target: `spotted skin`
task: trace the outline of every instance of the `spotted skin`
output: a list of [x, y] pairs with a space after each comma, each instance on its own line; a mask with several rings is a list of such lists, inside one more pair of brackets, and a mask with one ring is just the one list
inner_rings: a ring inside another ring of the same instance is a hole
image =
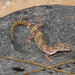
[[23, 20], [19, 20], [15, 22], [14, 22], [11, 27], [11, 38], [14, 39], [14, 31], [15, 27], [19, 25], [23, 25], [27, 26], [30, 30], [32, 34], [32, 36], [28, 38], [27, 39], [26, 44], [27, 42], [28, 44], [33, 37], [37, 45], [42, 51], [46, 53], [45, 56], [48, 61], [50, 61], [49, 57], [47, 56], [54, 54], [59, 51], [71, 51], [71, 49], [70, 45], [64, 42], [61, 42], [54, 45], [56, 46], [51, 46], [47, 44], [46, 40], [44, 35], [39, 28], [39, 27], [43, 26], [42, 20], [38, 20], [40, 21], [40, 24], [36, 25], [33, 24], [28, 22], [29, 21]]

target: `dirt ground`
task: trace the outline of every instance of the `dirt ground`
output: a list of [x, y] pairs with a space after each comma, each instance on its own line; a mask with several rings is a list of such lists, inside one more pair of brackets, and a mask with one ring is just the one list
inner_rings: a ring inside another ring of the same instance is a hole
[[11, 13], [22, 9], [31, 7], [35, 6], [46, 5], [51, 5], [55, 4], [64, 5], [75, 6], [75, 0], [39, 0], [41, 1], [37, 0], [0, 0], [0, 17], [3, 17]]

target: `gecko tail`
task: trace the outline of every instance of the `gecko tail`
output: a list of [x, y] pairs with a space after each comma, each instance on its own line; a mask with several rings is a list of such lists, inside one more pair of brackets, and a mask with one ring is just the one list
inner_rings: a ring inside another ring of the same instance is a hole
[[15, 22], [14, 22], [11, 27], [10, 34], [11, 34], [11, 38], [14, 39], [14, 30], [16, 26], [20, 25], [24, 25], [32, 29], [34, 25], [33, 24], [28, 22], [29, 21], [23, 20], [19, 20]]

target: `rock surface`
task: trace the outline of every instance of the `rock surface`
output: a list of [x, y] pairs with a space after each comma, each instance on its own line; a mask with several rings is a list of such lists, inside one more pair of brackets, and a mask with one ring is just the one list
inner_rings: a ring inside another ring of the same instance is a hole
[[[35, 7], [24, 9], [20, 11], [15, 12], [5, 17], [1, 18], [0, 19], [0, 55], [4, 56], [8, 56], [13, 58], [26, 60], [31, 61], [37, 62], [47, 66], [53, 65], [58, 63], [70, 60], [74, 60], [75, 58], [75, 7], [73, 6], [69, 6], [53, 5], [49, 5], [44, 6]], [[51, 59], [53, 59], [53, 61], [49, 63], [47, 61], [43, 55], [46, 54], [42, 52], [37, 46], [34, 41], [35, 40], [30, 40], [32, 41], [28, 44], [24, 44], [24, 41], [26, 41], [26, 38], [30, 36], [31, 36], [29, 29], [28, 30], [26, 26], [17, 26], [15, 29], [15, 34], [14, 32], [15, 38], [14, 40], [11, 39], [10, 34], [10, 28], [13, 22], [15, 22], [17, 20], [22, 20], [20, 19], [26, 20], [34, 24], [39, 24], [38, 20], [37, 19], [41, 17], [43, 17], [43, 20], [44, 26], [40, 28], [45, 35], [48, 43], [53, 46], [54, 45], [59, 42], [66, 42], [70, 44], [72, 48], [72, 52], [60, 52], [54, 55], [50, 56]], [[34, 65], [20, 62], [15, 61], [6, 59], [0, 59], [0, 75], [21, 75], [25, 73], [29, 72], [36, 69], [40, 69], [42, 67]], [[70, 63], [56, 67], [58, 68], [75, 74], [75, 65], [73, 61], [72, 63]], [[65, 75], [65, 73], [58, 72], [53, 70], [47, 69], [48, 70], [38, 72], [36, 73], [30, 74], [33, 75]], [[12, 70], [12, 67], [18, 67], [23, 69], [26, 71], [20, 72], [19, 72]]]

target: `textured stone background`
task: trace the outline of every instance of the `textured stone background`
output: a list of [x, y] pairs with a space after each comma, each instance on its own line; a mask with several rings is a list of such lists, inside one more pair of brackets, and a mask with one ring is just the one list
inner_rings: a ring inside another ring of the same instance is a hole
[[[47, 6], [42, 6], [29, 8], [19, 11], [13, 13], [9, 15], [2, 18], [0, 18], [0, 55], [4, 56], [8, 56], [13, 58], [27, 60], [37, 62], [43, 64], [47, 66], [53, 65], [58, 63], [70, 60], [74, 60], [75, 58], [75, 7], [73, 6], [54, 5], [48, 5], [50, 6], [45, 5]], [[44, 26], [40, 28], [45, 35], [46, 37], [47, 42], [51, 45], [54, 45], [59, 42], [66, 42], [70, 44], [72, 48], [72, 52], [60, 52], [54, 55], [50, 56], [51, 60], [52, 59], [54, 60], [50, 63], [47, 62], [43, 55], [46, 54], [40, 50], [36, 45], [34, 41], [35, 40], [30, 40], [32, 41], [28, 44], [24, 44], [26, 38], [30, 36], [31, 36], [30, 32], [27, 28], [26, 26], [17, 26], [15, 29], [15, 39], [13, 40], [11, 39], [10, 34], [10, 28], [13, 22], [17, 20], [22, 20], [20, 19], [26, 20], [34, 24], [39, 24], [38, 20], [37, 19], [41, 17], [43, 17], [43, 20]], [[0, 75], [21, 75], [28, 72], [36, 69], [40, 69], [41, 67], [35, 65], [19, 62], [11, 60], [5, 59], [0, 59]], [[75, 63], [73, 62], [71, 63], [70, 63], [56, 67], [57, 68], [59, 68], [75, 74]], [[48, 70], [38, 72], [30, 75], [61, 75], [66, 75], [65, 73], [57, 72], [53, 70], [47, 69]], [[25, 71], [21, 72], [17, 72], [13, 70], [12, 71], [12, 67], [19, 67], [25, 69]]]

